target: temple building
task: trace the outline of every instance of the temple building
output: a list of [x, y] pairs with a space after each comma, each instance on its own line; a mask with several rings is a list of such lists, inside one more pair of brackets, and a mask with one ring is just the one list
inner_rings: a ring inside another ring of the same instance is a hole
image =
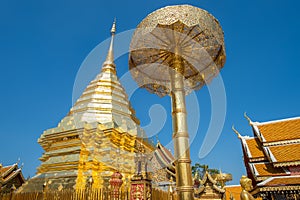
[[25, 180], [22, 173], [22, 169], [18, 167], [18, 163], [15, 163], [15, 164], [7, 166], [2, 166], [2, 164], [0, 164], [0, 194], [10, 192], [13, 188], [13, 190], [19, 188], [25, 181]]
[[100, 72], [93, 81], [92, 80], [85, 90], [66, 116], [61, 120], [57, 127], [46, 130], [37, 141], [45, 151], [40, 159], [42, 162], [37, 170], [37, 174], [21, 187], [17, 192], [38, 191], [42, 191], [46, 184], [49, 189], [66, 188], [83, 189], [88, 185], [96, 189], [108, 184], [109, 179], [113, 173], [117, 171], [122, 173], [124, 182], [128, 182], [136, 170], [135, 155], [137, 151], [137, 145], [142, 145], [146, 153], [150, 153], [156, 148], [145, 140], [141, 139], [145, 134], [128, 99], [128, 97], [117, 76], [113, 50], [116, 27], [114, 22], [111, 32], [111, 41], [107, 56]]
[[149, 164], [148, 171], [151, 172], [151, 179], [154, 187], [158, 187], [163, 190], [165, 190], [168, 184], [169, 186], [171, 178], [174, 182], [176, 180], [175, 169], [175, 165], [174, 163], [175, 159], [171, 152], [167, 149], [158, 141], [155, 150], [151, 153], [151, 157], [149, 159]]
[[263, 122], [253, 122], [246, 116], [253, 131], [253, 137], [242, 136], [235, 130], [241, 142], [244, 157], [244, 161], [247, 172], [247, 176], [252, 180], [254, 188], [251, 193], [256, 197], [261, 197], [264, 199], [300, 199], [300, 185], [300, 119], [299, 117], [273, 121]]

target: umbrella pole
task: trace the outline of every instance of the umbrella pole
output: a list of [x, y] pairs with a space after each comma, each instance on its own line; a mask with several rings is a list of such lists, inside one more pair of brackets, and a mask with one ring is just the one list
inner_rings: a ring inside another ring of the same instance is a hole
[[176, 188], [178, 195], [178, 200], [194, 200], [194, 192], [192, 180], [191, 168], [191, 164], [189, 144], [189, 136], [187, 126], [187, 116], [185, 100], [185, 92], [184, 87], [183, 78], [182, 74], [184, 69], [182, 64], [182, 60], [178, 51], [175, 50], [174, 58], [172, 60], [170, 73], [171, 77], [171, 83], [172, 89], [171, 93], [172, 107], [173, 136], [174, 147], [176, 163]]

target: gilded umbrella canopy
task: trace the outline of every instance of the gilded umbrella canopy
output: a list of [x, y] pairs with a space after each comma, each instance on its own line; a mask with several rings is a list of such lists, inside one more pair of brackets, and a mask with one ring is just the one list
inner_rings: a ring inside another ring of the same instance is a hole
[[[193, 90], [199, 89], [217, 75], [219, 71], [224, 65], [226, 57], [225, 52], [224, 37], [222, 29], [218, 21], [210, 14], [206, 11], [199, 8], [188, 5], [177, 5], [175, 6], [168, 6], [160, 9], [148, 15], [138, 26], [132, 38], [130, 46], [129, 64], [131, 73], [133, 77], [140, 87], [146, 88], [147, 90], [160, 96], [164, 96], [170, 93], [171, 83], [170, 71], [174, 70], [182, 75], [184, 80], [184, 87], [186, 94]], [[179, 69], [173, 66], [174, 56], [181, 59], [182, 68]]]

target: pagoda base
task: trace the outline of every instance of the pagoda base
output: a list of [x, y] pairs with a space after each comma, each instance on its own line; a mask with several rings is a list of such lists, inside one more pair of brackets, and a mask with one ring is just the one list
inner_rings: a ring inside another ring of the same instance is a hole
[[19, 193], [28, 192], [41, 192], [45, 190], [46, 189], [53, 190], [70, 189], [74, 189], [76, 184], [77, 174], [77, 172], [71, 173], [70, 172], [66, 173], [61, 172], [59, 173], [39, 174], [30, 179], [19, 188], [17, 192]]

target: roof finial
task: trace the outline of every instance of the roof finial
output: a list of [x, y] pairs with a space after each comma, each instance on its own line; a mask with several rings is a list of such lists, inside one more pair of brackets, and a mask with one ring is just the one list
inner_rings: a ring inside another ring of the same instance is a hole
[[114, 21], [111, 29], [111, 33], [113, 36], [116, 32], [116, 18], [114, 18]]
[[234, 125], [232, 125], [232, 129], [237, 135], [240, 140], [242, 137], [239, 132], [235, 129]]
[[246, 112], [244, 112], [244, 117], [245, 117], [251, 126], [252, 122], [250, 118], [248, 117]]
[[158, 145], [160, 143], [159, 139], [158, 134], [154, 137], [156, 137], [156, 141]]
[[104, 63], [103, 64], [102, 71], [109, 71], [114, 73], [115, 75], [116, 73], [114, 61], [114, 55], [113, 50], [114, 42], [114, 38], [116, 31], [116, 19], [115, 19], [112, 26], [111, 31], [111, 40], [110, 45], [106, 59]]

